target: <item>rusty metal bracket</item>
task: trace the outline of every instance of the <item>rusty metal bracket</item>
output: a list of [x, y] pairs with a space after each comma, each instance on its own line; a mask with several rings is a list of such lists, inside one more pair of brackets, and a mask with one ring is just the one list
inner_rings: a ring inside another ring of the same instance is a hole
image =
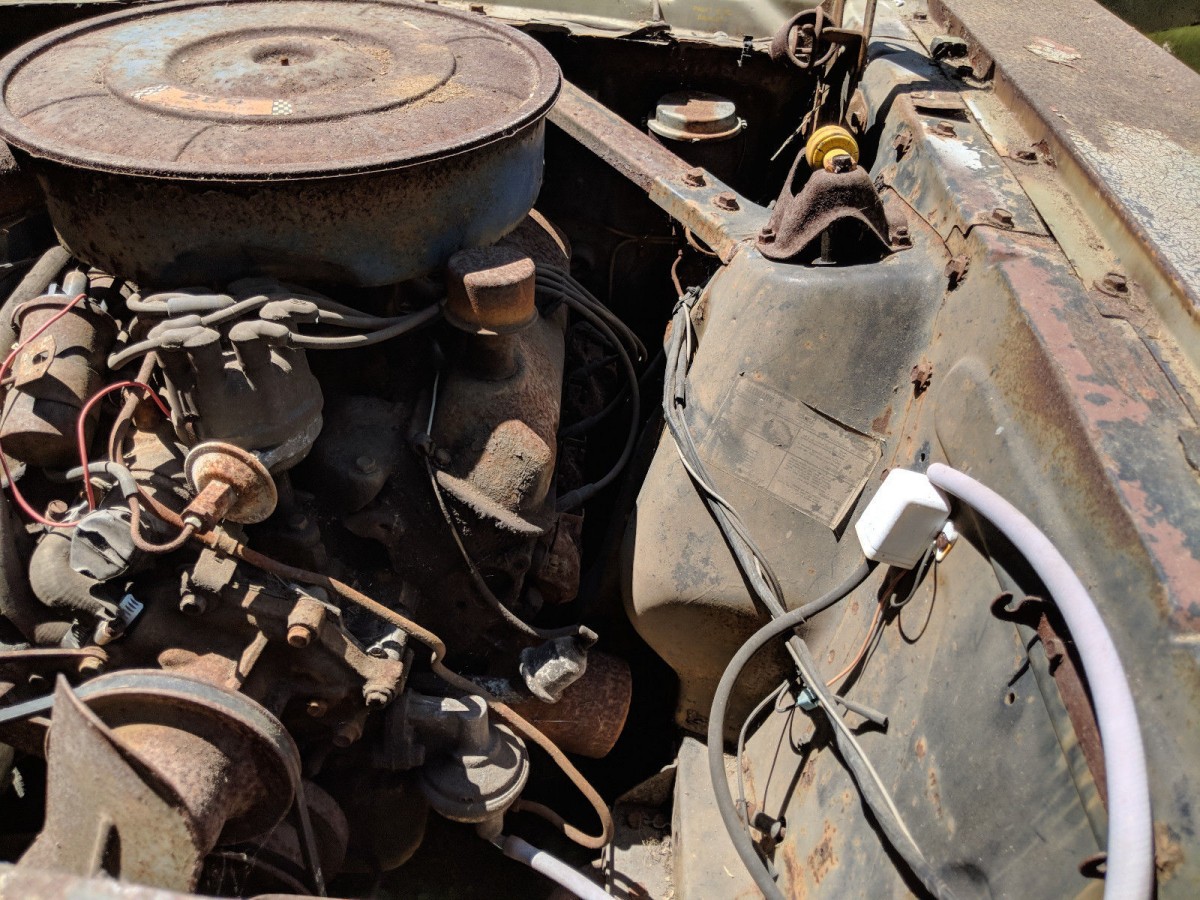
[[793, 193], [792, 186], [798, 168], [805, 155], [800, 153], [781, 192], [767, 226], [759, 236], [758, 248], [765, 257], [778, 261], [793, 261], [833, 226], [839, 223], [854, 222], [861, 226], [864, 236], [884, 255], [891, 252], [894, 244], [900, 244], [898, 233], [893, 240], [893, 233], [903, 228], [907, 236], [907, 225], [894, 227], [889, 222], [880, 197], [868, 173], [858, 165], [846, 172], [829, 172], [822, 168], [813, 172], [799, 193]]
[[696, 169], [572, 84], [564, 80], [559, 98], [548, 117], [551, 122], [645, 191], [650, 199], [715, 251], [724, 263], [731, 259], [738, 245], [755, 237], [767, 219], [767, 210], [742, 197], [707, 171]]
[[998, 618], [1034, 629], [1047, 657], [1050, 672], [1059, 691], [1102, 802], [1107, 806], [1106, 769], [1095, 712], [1089, 691], [1081, 676], [1071, 641], [1059, 635], [1048, 613], [1050, 605], [1039, 597], [1026, 597], [1011, 605], [1015, 595], [1004, 591], [991, 602], [991, 613]]

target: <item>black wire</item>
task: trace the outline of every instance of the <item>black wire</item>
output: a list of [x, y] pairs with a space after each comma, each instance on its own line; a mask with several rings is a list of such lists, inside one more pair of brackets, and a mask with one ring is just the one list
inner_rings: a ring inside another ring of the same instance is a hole
[[632, 455], [636, 442], [641, 413], [638, 377], [629, 353], [605, 320], [585, 303], [569, 293], [563, 293], [563, 299], [573, 310], [601, 332], [617, 352], [627, 377], [630, 400], [630, 423], [625, 443], [617, 460], [605, 475], [593, 483], [574, 489], [559, 499], [556, 505], [556, 511], [565, 512], [580, 506], [614, 481], [625, 467]]
[[[774, 619], [756, 633], [737, 651], [724, 673], [715, 693], [709, 719], [707, 736], [709, 769], [719, 813], [739, 855], [758, 887], [769, 900], [783, 900], [783, 895], [759, 858], [737, 812], [729, 789], [724, 760], [724, 728], [727, 709], [733, 686], [749, 658], [770, 639], [783, 633], [845, 598], [865, 580], [873, 568], [865, 561], [839, 585], [817, 600]], [[763, 641], [758, 639], [768, 630], [771, 635]]]

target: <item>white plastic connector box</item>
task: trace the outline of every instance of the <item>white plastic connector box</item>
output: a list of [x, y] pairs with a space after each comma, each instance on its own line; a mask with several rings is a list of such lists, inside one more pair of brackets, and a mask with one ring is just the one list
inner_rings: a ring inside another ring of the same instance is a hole
[[911, 569], [917, 565], [949, 518], [950, 508], [947, 496], [930, 482], [924, 474], [904, 469], [895, 469], [889, 473], [855, 525], [855, 529], [864, 553], [869, 559], [904, 569]]

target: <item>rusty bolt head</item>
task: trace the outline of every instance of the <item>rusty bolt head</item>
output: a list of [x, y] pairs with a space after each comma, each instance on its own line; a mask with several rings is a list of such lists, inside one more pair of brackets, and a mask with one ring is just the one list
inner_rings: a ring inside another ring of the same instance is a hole
[[759, 231], [759, 241], [763, 243], [773, 243], [776, 238], [776, 234], [773, 228], [765, 226]]
[[371, 456], [364, 455], [357, 458], [355, 462], [355, 468], [361, 473], [367, 475], [373, 474], [378, 471], [378, 464]]
[[731, 211], [735, 211], [739, 209], [739, 205], [737, 197], [733, 192], [727, 191], [720, 193], [713, 197], [713, 204], [722, 210]]
[[1043, 645], [1047, 658], [1053, 663], [1066, 657], [1066, 651], [1065, 646], [1059, 637], [1051, 636], [1043, 639]]
[[929, 386], [931, 382], [933, 371], [932, 363], [927, 361], [923, 361], [913, 367], [910, 373], [910, 380], [914, 387], [914, 395], [918, 396], [924, 392]]
[[853, 157], [848, 153], [840, 152], [832, 152], [826, 154], [823, 160], [823, 167], [829, 172], [837, 174], [848, 172], [855, 168], [855, 163]]
[[1009, 211], [1002, 208], [996, 208], [991, 212], [991, 217], [994, 222], [1002, 227], [1007, 228], [1012, 228], [1014, 223], [1013, 214]]
[[394, 694], [390, 689], [374, 686], [364, 688], [363, 695], [366, 706], [371, 709], [378, 709], [383, 707], [392, 701]]
[[959, 255], [952, 258], [947, 264], [945, 268], [945, 274], [948, 280], [948, 290], [954, 290], [962, 282], [968, 272], [970, 261], [968, 257], [964, 255]]
[[900, 246], [906, 246], [911, 245], [911, 239], [909, 229], [907, 225], [901, 224], [894, 227], [891, 234], [893, 243]]
[[1102, 286], [1112, 293], [1128, 293], [1128, 281], [1126, 277], [1120, 273], [1116, 272], [1109, 272], [1104, 277], [1102, 281]]
[[702, 167], [694, 167], [689, 169], [683, 174], [682, 179], [686, 185], [694, 187], [702, 187], [706, 184], [705, 171]]
[[306, 703], [305, 710], [306, 714], [313, 718], [320, 718], [326, 715], [329, 709], [329, 705], [326, 700], [313, 698]]
[[290, 626], [287, 632], [287, 643], [294, 648], [304, 648], [309, 646], [315, 634], [312, 628], [306, 624], [298, 623]]
[[955, 137], [957, 134], [956, 130], [950, 122], [940, 121], [934, 126], [933, 130], [936, 134], [947, 137]]
[[186, 615], [191, 616], [202, 616], [207, 610], [208, 602], [206, 597], [189, 592], [182, 595], [179, 602], [179, 610]]
[[46, 518], [55, 521], [61, 521], [66, 515], [69, 508], [67, 503], [60, 499], [53, 499], [47, 505], [45, 511]]

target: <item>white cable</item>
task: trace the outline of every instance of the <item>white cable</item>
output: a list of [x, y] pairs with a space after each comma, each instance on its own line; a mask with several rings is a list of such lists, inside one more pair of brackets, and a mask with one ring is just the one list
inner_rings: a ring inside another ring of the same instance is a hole
[[1084, 585], [1054, 545], [1027, 517], [994, 491], [964, 473], [937, 462], [926, 473], [931, 483], [965, 502], [1002, 532], [1033, 568], [1059, 610], [1078, 651], [1091, 691], [1104, 754], [1108, 803], [1107, 859], [1104, 897], [1108, 900], [1146, 900], [1152, 896], [1154, 883], [1153, 825], [1144, 750], [1133, 697], [1113, 641], [1100, 613]]

